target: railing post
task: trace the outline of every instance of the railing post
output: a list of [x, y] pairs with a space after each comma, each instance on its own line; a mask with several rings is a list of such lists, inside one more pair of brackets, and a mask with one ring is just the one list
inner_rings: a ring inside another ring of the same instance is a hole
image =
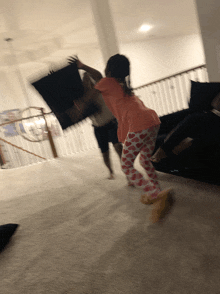
[[43, 117], [45, 121], [46, 130], [48, 135], [49, 142], [51, 147], [54, 158], [57, 158], [58, 157], [55, 145], [53, 139], [50, 129], [49, 129], [45, 115], [44, 110], [42, 107], [41, 110]]
[[0, 145], [0, 162], [3, 162], [0, 164], [4, 164], [2, 165], [6, 164], [6, 161], [1, 147], [1, 143]]

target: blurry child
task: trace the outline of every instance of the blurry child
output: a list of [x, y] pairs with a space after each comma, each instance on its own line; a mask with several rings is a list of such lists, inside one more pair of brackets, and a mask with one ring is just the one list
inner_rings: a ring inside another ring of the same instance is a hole
[[[123, 149], [122, 145], [118, 140], [117, 132], [118, 124], [116, 119], [106, 105], [100, 93], [97, 93], [96, 100], [100, 108], [100, 112], [90, 117], [94, 130], [94, 132], [97, 142], [102, 154], [103, 160], [110, 173], [108, 179], [114, 179], [114, 173], [111, 162], [110, 158], [109, 143], [112, 143], [115, 150], [118, 155], [121, 161], [122, 149]], [[90, 89], [90, 90], [94, 88], [94, 83], [92, 79], [86, 71], [83, 76], [83, 80], [84, 89]]]
[[[103, 160], [105, 164], [109, 171], [109, 175], [108, 179], [114, 179], [114, 173], [111, 162], [110, 158], [109, 143], [111, 142], [115, 150], [118, 155], [120, 160], [121, 160], [122, 151], [123, 147], [122, 145], [118, 140], [117, 132], [118, 124], [116, 119], [106, 105], [103, 99], [101, 94], [97, 91], [96, 95], [94, 95], [96, 102], [99, 106], [100, 110], [97, 114], [90, 116], [94, 130], [94, 132], [97, 142], [102, 154]], [[89, 95], [94, 86], [102, 77], [101, 73], [92, 68], [89, 67], [83, 64], [79, 61], [77, 56], [68, 58], [69, 63], [76, 63], [78, 68], [85, 71], [82, 78], [83, 88], [84, 86], [84, 92]]]

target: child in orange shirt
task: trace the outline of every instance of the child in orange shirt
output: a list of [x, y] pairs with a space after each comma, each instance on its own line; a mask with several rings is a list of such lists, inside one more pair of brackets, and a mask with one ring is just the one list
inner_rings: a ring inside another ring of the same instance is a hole
[[[121, 161], [121, 167], [131, 185], [142, 187], [145, 193], [140, 200], [144, 204], [153, 204], [153, 208], [151, 217], [153, 224], [163, 219], [170, 210], [174, 202], [171, 189], [161, 190], [158, 182], [156, 173], [150, 159], [154, 149], [156, 140], [160, 125], [160, 121], [158, 116], [154, 110], [147, 108], [144, 104], [132, 91], [130, 84], [130, 62], [124, 55], [116, 54], [109, 59], [105, 70], [106, 78], [102, 78], [94, 87], [100, 91], [105, 102], [110, 111], [111, 111], [118, 121], [118, 140], [123, 143], [123, 149]], [[134, 168], [134, 161], [140, 152], [140, 163], [148, 175], [149, 179], [144, 179], [143, 175]]]

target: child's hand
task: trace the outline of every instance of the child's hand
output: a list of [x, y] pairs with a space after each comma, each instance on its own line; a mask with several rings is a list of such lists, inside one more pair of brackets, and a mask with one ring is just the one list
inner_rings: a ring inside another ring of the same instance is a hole
[[68, 63], [71, 64], [76, 62], [78, 69], [82, 69], [84, 65], [80, 60], [79, 60], [77, 55], [76, 55], [72, 57], [69, 57], [68, 59]]
[[68, 61], [70, 65], [74, 63], [76, 63], [79, 70], [80, 69], [81, 69], [88, 73], [96, 83], [97, 82], [101, 79], [102, 79], [102, 74], [98, 71], [93, 68], [90, 67], [84, 64], [79, 60], [77, 55], [73, 56], [72, 58], [72, 56], [68, 58]]

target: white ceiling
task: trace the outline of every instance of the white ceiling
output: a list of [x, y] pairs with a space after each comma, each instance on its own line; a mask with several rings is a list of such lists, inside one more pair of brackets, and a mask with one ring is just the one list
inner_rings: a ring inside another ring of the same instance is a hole
[[[98, 44], [93, 18], [90, 5], [90, 0], [0, 0], [0, 66], [4, 67], [14, 63], [10, 55], [9, 43], [3, 40], [6, 38], [13, 38], [13, 47], [20, 63], [24, 63], [32, 61], [38, 61], [45, 57], [49, 56], [53, 53], [76, 48], [85, 44]], [[199, 33], [199, 27], [198, 25], [194, 0], [109, 0], [111, 7], [117, 35], [119, 42], [127, 42], [178, 35]], [[148, 24], [152, 26], [152, 30], [146, 33], [139, 33], [138, 28], [144, 23]]]

